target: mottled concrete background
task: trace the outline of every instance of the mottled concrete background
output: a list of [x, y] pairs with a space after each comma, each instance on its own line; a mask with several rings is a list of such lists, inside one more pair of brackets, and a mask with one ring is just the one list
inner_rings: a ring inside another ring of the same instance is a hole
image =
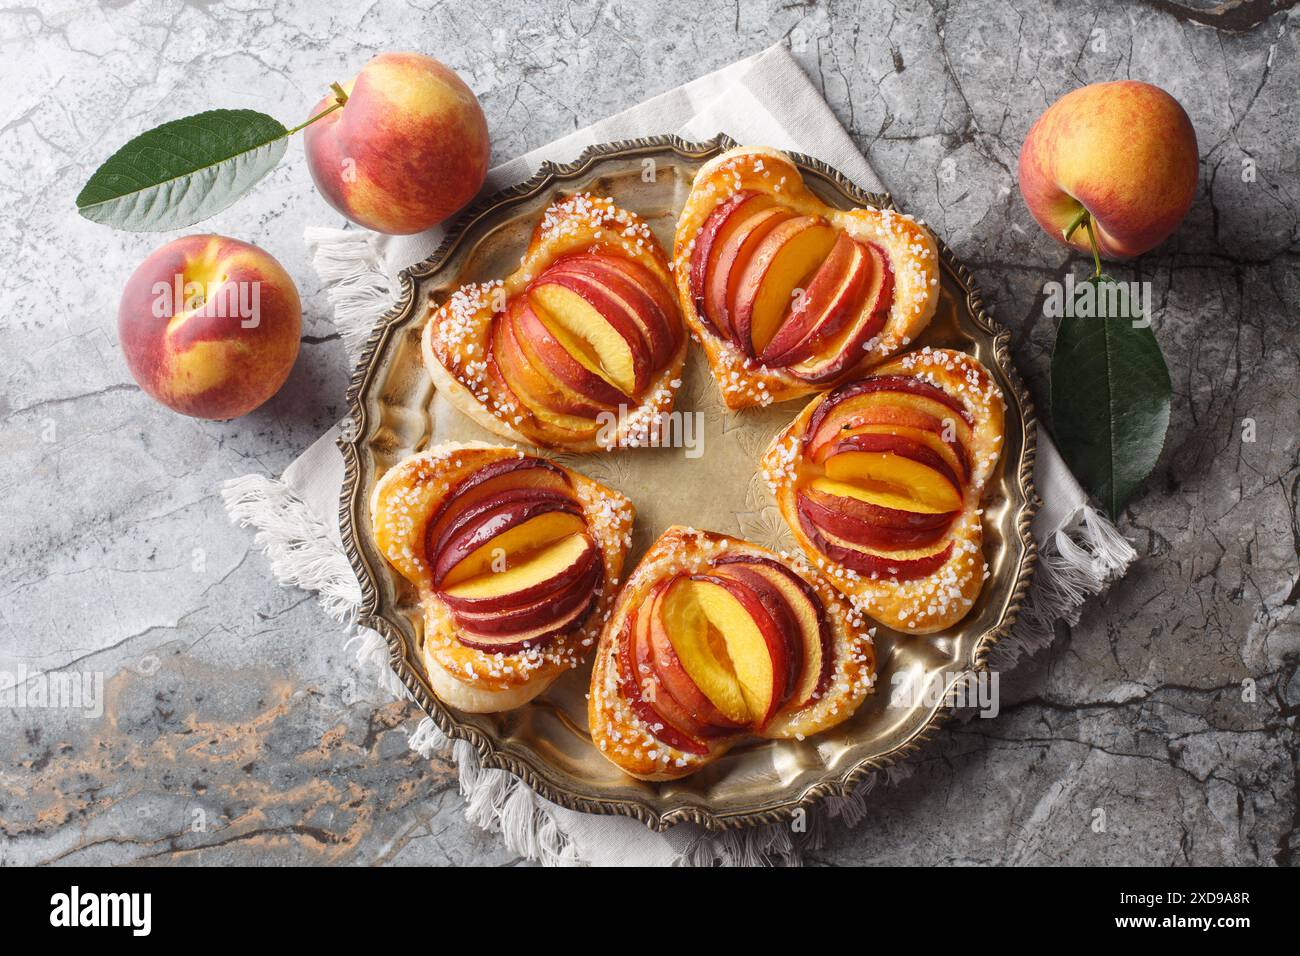
[[1085, 268], [1038, 232], [1013, 184], [1018, 147], [1031, 121], [1061, 93], [1086, 82], [1132, 76], [1161, 84], [1188, 108], [1201, 141], [1201, 193], [1177, 237], [1121, 274], [1155, 283], [1155, 329], [1169, 359], [1176, 395], [1167, 447], [1155, 476], [1122, 523], [1144, 555], [1126, 579], [1038, 659], [1003, 678], [1003, 714], [947, 731], [917, 759], [911, 780], [873, 798], [870, 819], [815, 858], [824, 863], [1295, 863], [1297, 840], [1297, 400], [1300, 210], [1300, 16], [1293, 2], [1185, 3], [972, 2], [579, 2], [237, 3], [116, 0], [97, 5], [63, 1], [0, 10], [5, 101], [0, 110], [0, 316], [3, 520], [0, 524], [0, 667], [103, 675], [103, 716], [33, 708], [5, 710], [0, 727], [0, 862], [513, 863], [498, 841], [465, 823], [449, 766], [413, 757], [403, 740], [418, 715], [375, 691], [310, 595], [275, 587], [247, 532], [229, 526], [217, 492], [222, 479], [252, 471], [276, 474], [339, 416], [349, 370], [301, 239], [304, 226], [342, 222], [313, 192], [299, 144], [253, 195], [204, 226], [266, 246], [297, 278], [305, 300], [305, 347], [287, 388], [259, 412], [235, 423], [205, 423], [168, 414], [135, 389], [113, 333], [118, 289], [159, 237], [121, 235], [78, 219], [72, 200], [93, 168], [129, 136], [160, 121], [217, 106], [261, 108], [289, 122], [382, 49], [419, 48], [454, 66], [483, 99], [498, 162], [784, 37], [900, 201], [931, 223], [975, 270], [999, 317], [1016, 331], [1016, 354], [1042, 405], [1053, 325], [1040, 314], [1043, 282]]

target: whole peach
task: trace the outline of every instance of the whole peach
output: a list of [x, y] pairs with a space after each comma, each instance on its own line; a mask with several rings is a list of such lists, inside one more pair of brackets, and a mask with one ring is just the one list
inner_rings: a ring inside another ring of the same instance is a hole
[[[1186, 215], [1195, 194], [1198, 178], [1198, 151], [1194, 127], [1179, 102], [1161, 88], [1143, 82], [1125, 80], [1087, 85], [1062, 96], [1033, 124], [1020, 150], [1018, 186], [1030, 211], [1045, 231], [1063, 243], [1063, 232], [1084, 208], [1090, 214], [1102, 256], [1124, 259], [1148, 251], [1170, 235]], [[1086, 230], [1078, 227], [1067, 244], [1084, 252], [1091, 250]]]
[[301, 331], [301, 304], [294, 282], [275, 258], [255, 245], [216, 235], [194, 235], [172, 241], [151, 253], [132, 274], [122, 293], [118, 314], [118, 336], [130, 371], [142, 390], [161, 403], [188, 416], [219, 420], [235, 418], [258, 407], [278, 391], [290, 373], [298, 353]]
[[[374, 57], [355, 78], [341, 85], [347, 97], [344, 105], [305, 128], [305, 148], [309, 169], [320, 193], [337, 211], [358, 224], [386, 234], [411, 234], [430, 228], [455, 213], [477, 193], [485, 180], [490, 152], [486, 119], [475, 95], [453, 70], [423, 54], [389, 52]], [[334, 104], [337, 98], [331, 94], [314, 107], [313, 117]]]

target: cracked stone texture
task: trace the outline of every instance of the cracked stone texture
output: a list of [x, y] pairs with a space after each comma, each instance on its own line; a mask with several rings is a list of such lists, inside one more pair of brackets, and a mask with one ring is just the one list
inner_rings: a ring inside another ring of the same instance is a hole
[[1042, 283], [1085, 268], [1037, 229], [1014, 188], [1017, 149], [1033, 119], [1056, 97], [1082, 83], [1128, 76], [1154, 81], [1176, 95], [1192, 116], [1201, 146], [1201, 188], [1188, 220], [1171, 241], [1118, 273], [1154, 283], [1157, 329], [1176, 390], [1167, 446], [1155, 474], [1121, 523], [1143, 554], [1128, 576], [1047, 651], [1003, 677], [1002, 715], [951, 726], [915, 759], [911, 778], [871, 797], [869, 820], [810, 857], [819, 863], [1295, 863], [1297, 846], [1297, 476], [1300, 148], [1294, 135], [1300, 75], [1300, 15], [1290, 2], [1211, 3], [868, 2], [604, 3], [419, 2], [346, 5], [159, 2], [96, 5], [57, 2], [0, 9], [6, 100], [0, 120], [0, 206], [10, 227], [0, 239], [4, 438], [0, 668], [102, 673], [106, 706], [97, 720], [59, 709], [9, 709], [0, 725], [0, 862], [518, 863], [496, 838], [465, 822], [451, 767], [409, 754], [403, 738], [419, 715], [376, 691], [310, 595], [276, 587], [249, 534], [228, 524], [217, 493], [221, 480], [251, 471], [276, 474], [341, 414], [348, 366], [301, 239], [303, 227], [342, 222], [313, 191], [298, 144], [252, 195], [201, 227], [262, 244], [295, 275], [304, 297], [305, 346], [287, 387], [261, 410], [235, 423], [205, 423], [169, 414], [134, 388], [113, 334], [117, 290], [160, 237], [116, 233], [78, 219], [71, 201], [93, 168], [128, 136], [163, 120], [217, 106], [261, 108], [289, 122], [377, 52], [416, 45], [457, 68], [483, 100], [498, 162], [784, 38], [903, 205], [927, 219], [976, 273], [998, 316], [1014, 330], [1017, 360], [1043, 408], [1053, 324], [1041, 316]]

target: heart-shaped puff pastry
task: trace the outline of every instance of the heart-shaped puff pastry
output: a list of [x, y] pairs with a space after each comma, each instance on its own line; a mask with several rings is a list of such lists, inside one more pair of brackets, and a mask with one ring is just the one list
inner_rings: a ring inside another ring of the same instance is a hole
[[654, 444], [679, 386], [688, 338], [678, 310], [665, 254], [646, 223], [611, 200], [584, 193], [563, 198], [550, 205], [539, 220], [517, 270], [502, 279], [462, 286], [428, 316], [422, 339], [424, 363], [435, 384], [458, 410], [486, 429], [513, 441], [577, 452]]
[[446, 703], [468, 712], [494, 712], [515, 708], [539, 694], [563, 671], [578, 666], [594, 642], [613, 603], [633, 524], [634, 508], [624, 496], [553, 462], [508, 448], [476, 443], [446, 443], [400, 461], [378, 481], [370, 503], [375, 545], [390, 564], [415, 588], [424, 613], [421, 658], [432, 690]]
[[654, 543], [629, 578], [604, 629], [593, 668], [589, 701], [589, 721], [593, 742], [605, 757], [634, 777], [663, 781], [685, 776], [714, 761], [746, 737], [802, 738], [835, 726], [851, 716], [874, 685], [875, 659], [871, 633], [846, 599], [817, 574], [761, 547], [726, 535], [673, 526]]
[[673, 264], [679, 304], [685, 320], [704, 349], [723, 401], [732, 411], [822, 392], [905, 349], [931, 321], [939, 299], [939, 262], [936, 242], [926, 227], [903, 213], [867, 207], [844, 211], [830, 207], [806, 187], [798, 169], [785, 154], [769, 148], [741, 147], [722, 154], [699, 169], [678, 221]]
[[962, 352], [926, 348], [893, 360], [811, 402], [770, 445], [760, 465], [783, 516], [807, 557], [868, 616], [896, 630], [920, 635], [944, 629], [967, 616], [988, 575], [982, 549], [982, 500], [1000, 459], [1004, 433], [1004, 400], [984, 365]]

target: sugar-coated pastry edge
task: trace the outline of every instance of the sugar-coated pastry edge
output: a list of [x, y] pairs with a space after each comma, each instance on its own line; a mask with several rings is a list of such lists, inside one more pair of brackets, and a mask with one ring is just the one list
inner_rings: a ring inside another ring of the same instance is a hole
[[971, 445], [972, 469], [961, 512], [948, 534], [955, 546], [951, 558], [931, 574], [913, 581], [895, 581], [862, 575], [827, 558], [805, 534], [799, 522], [795, 497], [795, 467], [808, 421], [828, 395], [820, 396], [808, 404], [786, 429], [775, 436], [761, 460], [761, 470], [785, 520], [808, 560], [854, 602], [861, 612], [889, 627], [910, 634], [934, 633], [954, 625], [968, 614], [989, 575], [982, 547], [982, 502], [991, 476], [999, 464], [1004, 435], [1004, 397], [986, 368], [974, 358], [956, 350], [923, 348], [869, 370], [865, 377], [895, 374], [918, 377], [937, 386], [962, 401], [974, 420]]
[[635, 516], [634, 506], [625, 496], [561, 465], [551, 463], [568, 474], [594, 540], [599, 546], [604, 567], [598, 604], [578, 630], [552, 638], [545, 646], [514, 653], [491, 653], [459, 643], [450, 611], [433, 589], [422, 556], [426, 523], [454, 484], [488, 463], [508, 457], [527, 457], [521, 450], [476, 442], [447, 442], [403, 459], [387, 471], [375, 486], [369, 505], [375, 546], [391, 567], [416, 588], [424, 618], [424, 632], [420, 655], [432, 689], [445, 702], [467, 712], [491, 712], [510, 709], [536, 696], [564, 671], [577, 667], [593, 646], [615, 600]]
[[[697, 173], [677, 225], [672, 266], [680, 307], [693, 337], [703, 346], [723, 403], [732, 410], [794, 399], [826, 390], [862, 374], [866, 369], [906, 349], [928, 325], [936, 312], [940, 295], [938, 244], [925, 224], [902, 212], [864, 208], [844, 211], [829, 207], [807, 188], [797, 167], [782, 151], [766, 147], [736, 147], [707, 162]], [[878, 244], [887, 252], [895, 273], [894, 301], [884, 328], [865, 348], [863, 358], [829, 381], [813, 383], [745, 356], [733, 343], [719, 336], [697, 312], [690, 286], [690, 264], [695, 238], [711, 211], [730, 194], [745, 189], [769, 193], [800, 214], [822, 216], [854, 238]]]
[[[609, 198], [580, 193], [559, 199], [544, 210], [517, 269], [503, 279], [463, 285], [438, 306], [430, 304], [421, 337], [421, 351], [426, 370], [453, 407], [485, 429], [510, 440], [578, 453], [636, 447], [650, 443], [649, 432], [661, 415], [670, 411], [681, 383], [689, 337], [683, 331], [676, 349], [663, 369], [658, 369], [644, 390], [641, 402], [612, 428], [597, 428], [589, 438], [566, 435], [540, 421], [514, 396], [491, 357], [491, 328], [495, 309], [524, 292], [531, 281], [561, 255], [583, 251], [619, 255], [639, 263], [654, 274], [675, 299], [668, 261], [648, 225], [636, 214], [617, 206]], [[679, 314], [669, 318], [680, 322]]]
[[651, 546], [625, 584], [604, 627], [593, 667], [587, 711], [593, 744], [610, 761], [634, 777], [647, 780], [670, 780], [686, 776], [715, 761], [738, 742], [755, 735], [747, 734], [709, 741], [707, 754], [692, 754], [671, 747], [656, 736], [621, 694], [617, 648], [630, 614], [655, 584], [681, 571], [699, 571], [720, 555], [741, 553], [777, 560], [811, 584], [825, 606], [836, 639], [836, 670], [829, 691], [804, 708], [778, 713], [759, 736], [770, 739], [803, 738], [829, 729], [849, 718], [874, 688], [875, 656], [871, 629], [840, 593], [796, 556], [781, 554], [732, 536], [673, 525]]

